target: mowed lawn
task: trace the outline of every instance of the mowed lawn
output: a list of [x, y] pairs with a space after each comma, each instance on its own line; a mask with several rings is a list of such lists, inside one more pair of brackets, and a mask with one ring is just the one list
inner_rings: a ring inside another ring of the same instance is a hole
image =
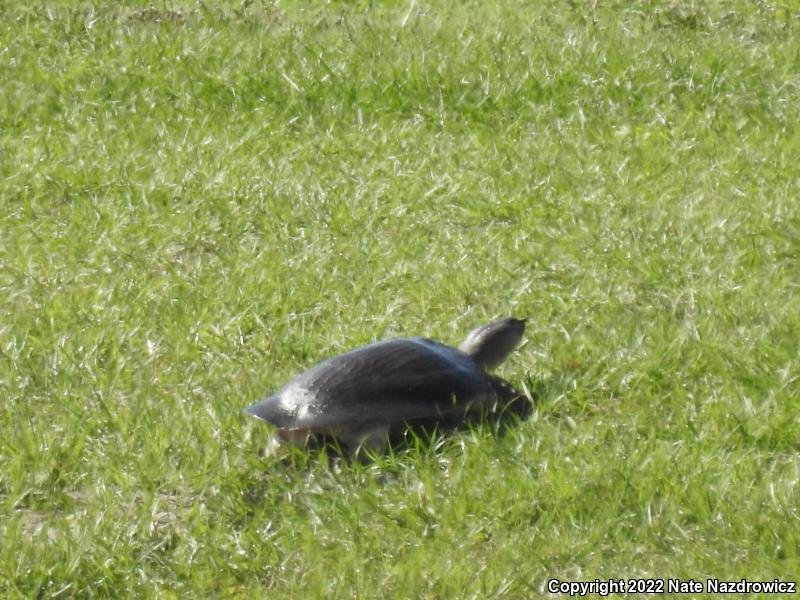
[[[0, 594], [3, 598], [100, 597], [183, 598], [521, 598], [548, 595], [547, 580], [658, 578], [795, 581], [800, 575], [800, 8], [796, 1], [438, 2], [75, 2], [0, 2]], [[421, 334], [456, 345], [471, 328], [503, 314], [529, 318], [525, 343], [499, 371], [514, 384], [539, 394], [535, 414], [503, 433], [490, 423], [416, 443], [362, 465], [296, 450], [285, 460], [260, 455], [271, 431], [241, 409], [325, 357], [381, 338]]]

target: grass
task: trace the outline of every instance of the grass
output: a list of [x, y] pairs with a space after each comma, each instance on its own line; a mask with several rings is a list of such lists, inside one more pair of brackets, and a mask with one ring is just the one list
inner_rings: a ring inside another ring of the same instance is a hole
[[[0, 595], [7, 597], [514, 597], [545, 596], [547, 579], [663, 578], [793, 580], [800, 571], [800, 291], [800, 62], [800, 5], [790, 2], [398, 3], [120, 2], [0, 2], [0, 458]], [[368, 465], [335, 464], [299, 450], [288, 464], [259, 456], [270, 430], [240, 410], [321, 358], [384, 337], [424, 334], [455, 344], [475, 325], [505, 313], [530, 318], [526, 343], [501, 370], [513, 383], [542, 389], [536, 414], [499, 438], [488, 425], [387, 455]]]

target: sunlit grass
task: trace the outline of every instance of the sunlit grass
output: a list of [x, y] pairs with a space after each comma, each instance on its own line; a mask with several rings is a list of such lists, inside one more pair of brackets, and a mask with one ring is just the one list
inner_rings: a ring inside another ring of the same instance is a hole
[[[544, 593], [547, 579], [654, 577], [790, 580], [800, 571], [800, 359], [800, 211], [799, 207], [800, 6], [752, 2], [462, 3], [303, 6], [293, 3], [114, 2], [95, 5], [56, 1], [0, 6], [0, 539], [0, 594], [4, 597], [529, 597]], [[534, 416], [499, 437], [489, 424], [400, 449], [368, 464], [349, 464], [296, 450], [286, 462], [258, 456], [270, 431], [240, 410], [323, 357], [384, 337], [424, 334], [452, 344], [489, 318], [509, 314], [529, 318], [525, 345], [500, 369], [512, 383], [541, 391]]]

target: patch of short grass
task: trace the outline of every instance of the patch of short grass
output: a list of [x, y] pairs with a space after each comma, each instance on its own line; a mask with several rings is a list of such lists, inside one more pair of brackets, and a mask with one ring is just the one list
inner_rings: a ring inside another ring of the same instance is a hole
[[[0, 315], [0, 590], [4, 597], [102, 596], [521, 597], [544, 594], [546, 580], [645, 577], [791, 579], [800, 567], [798, 495], [800, 276], [798, 7], [790, 2], [429, 3], [348, 4], [139, 2], [75, 3], [53, 1], [0, 7]], [[240, 410], [316, 360], [379, 338], [422, 334], [455, 343], [476, 324], [506, 313], [530, 318], [526, 343], [501, 370], [513, 383], [541, 391], [536, 413], [502, 436], [486, 425], [391, 453], [370, 464], [347, 464], [297, 450], [287, 463], [258, 456], [270, 431]]]

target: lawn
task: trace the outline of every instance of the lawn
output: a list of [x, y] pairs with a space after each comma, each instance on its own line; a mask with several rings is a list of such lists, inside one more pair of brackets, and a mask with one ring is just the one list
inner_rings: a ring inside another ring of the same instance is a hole
[[[547, 582], [647, 578], [796, 581], [800, 569], [800, 2], [745, 1], [473, 2], [254, 2], [5, 0], [0, 7], [0, 593], [3, 598], [100, 597], [183, 598], [521, 598], [548, 595]], [[369, 463], [347, 463], [299, 449], [284, 459], [260, 455], [271, 429], [241, 410], [320, 359], [377, 339], [420, 334], [456, 345], [471, 328], [503, 314], [529, 318], [525, 342], [499, 370], [514, 384], [539, 394], [533, 416], [501, 433], [490, 422], [398, 449]]]

